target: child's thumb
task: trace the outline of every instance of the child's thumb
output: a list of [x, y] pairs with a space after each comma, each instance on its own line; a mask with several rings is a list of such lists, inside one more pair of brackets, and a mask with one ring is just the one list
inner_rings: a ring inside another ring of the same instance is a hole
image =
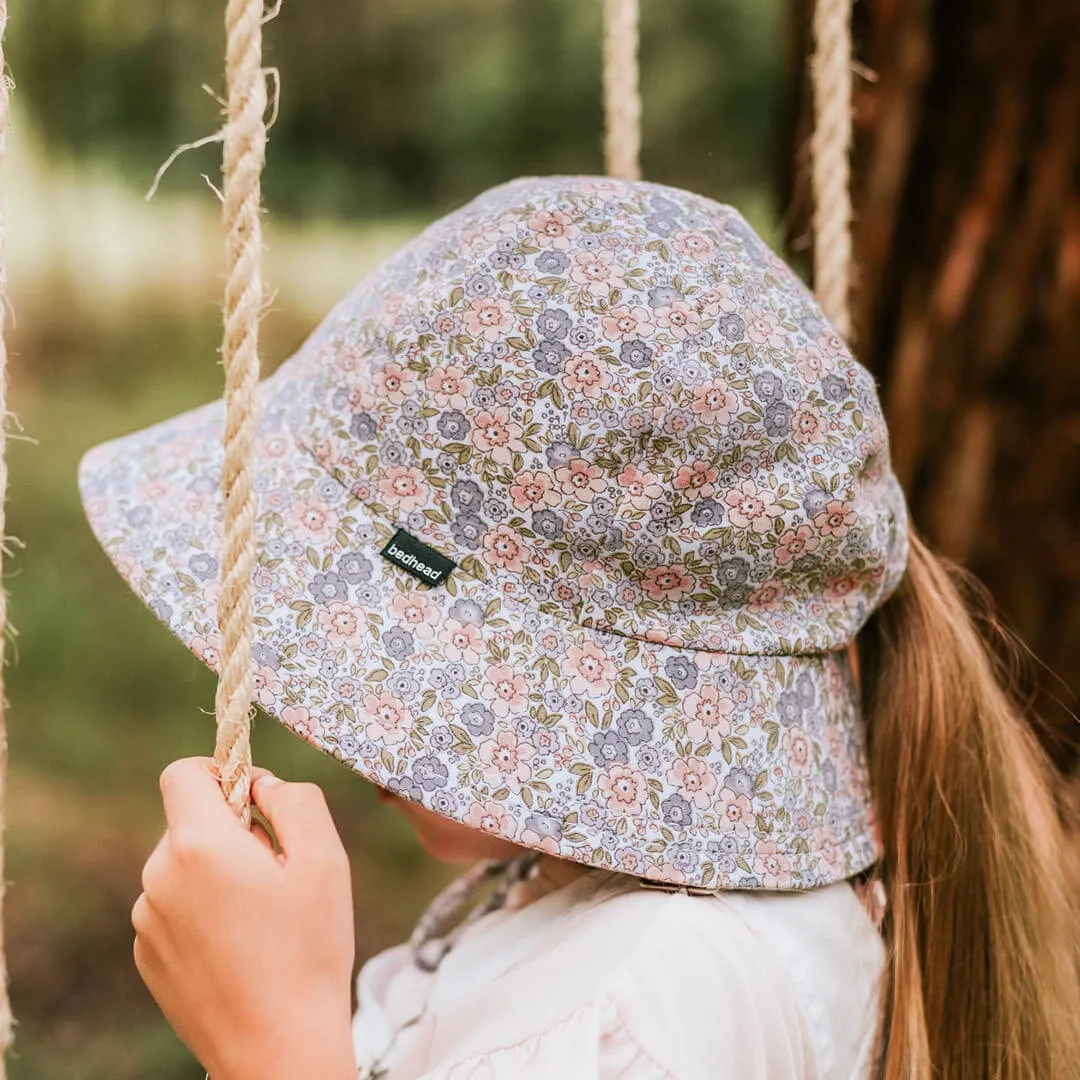
[[323, 856], [332, 851], [340, 851], [341, 844], [322, 790], [313, 783], [288, 783], [270, 774], [258, 776], [252, 788], [253, 801], [272, 827], [286, 858], [295, 859]]

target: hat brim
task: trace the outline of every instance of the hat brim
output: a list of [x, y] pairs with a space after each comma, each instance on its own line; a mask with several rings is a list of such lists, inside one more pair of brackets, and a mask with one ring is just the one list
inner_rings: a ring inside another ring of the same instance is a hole
[[[372, 781], [459, 822], [552, 854], [661, 881], [711, 888], [809, 889], [867, 869], [878, 857], [869, 805], [861, 718], [846, 655], [761, 656], [692, 651], [580, 626], [529, 608], [458, 569], [439, 587], [426, 586], [379, 554], [401, 523], [374, 516], [291, 432], [281, 383], [272, 377], [261, 384], [256, 475], [258, 560], [253, 582], [256, 703], [300, 736]], [[80, 466], [80, 487], [90, 525], [122, 576], [171, 631], [211, 668], [217, 669], [217, 599], [223, 516], [219, 494], [224, 404], [219, 401], [90, 451]]]

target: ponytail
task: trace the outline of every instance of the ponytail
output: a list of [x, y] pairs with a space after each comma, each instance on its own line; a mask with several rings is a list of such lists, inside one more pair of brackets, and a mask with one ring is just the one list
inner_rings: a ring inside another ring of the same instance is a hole
[[908, 574], [859, 636], [859, 658], [868, 723], [869, 753], [884, 854], [880, 872], [889, 901], [883, 929], [890, 957], [883, 997], [879, 1078], [886, 1080], [1060, 1080], [1080, 1077], [1080, 990], [1077, 965], [1078, 933], [1064, 872], [1065, 842], [1053, 801], [1049, 767], [1028, 723], [1006, 688], [1006, 681], [983, 641], [960, 590], [971, 585], [961, 570], [944, 565], [912, 534]]

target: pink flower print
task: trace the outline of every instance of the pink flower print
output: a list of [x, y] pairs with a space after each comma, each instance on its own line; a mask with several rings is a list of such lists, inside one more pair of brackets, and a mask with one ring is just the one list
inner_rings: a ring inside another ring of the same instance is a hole
[[514, 312], [509, 302], [501, 298], [484, 297], [472, 301], [464, 316], [467, 330], [472, 335], [493, 343], [514, 326]]
[[779, 609], [786, 591], [783, 585], [777, 581], [769, 581], [760, 585], [749, 597], [749, 605], [752, 612], [771, 612]]
[[813, 761], [813, 753], [811, 743], [805, 732], [797, 728], [790, 728], [785, 733], [783, 739], [784, 749], [787, 755], [788, 763], [793, 773], [801, 775], [809, 775]]
[[624, 849], [619, 854], [617, 858], [617, 869], [621, 872], [627, 874], [640, 874], [643, 865], [641, 857], [637, 852], [630, 849]]
[[377, 395], [396, 405], [402, 404], [415, 390], [415, 381], [413, 373], [399, 364], [391, 362], [374, 372], [373, 377], [374, 390]]
[[589, 398], [597, 398], [611, 383], [611, 376], [605, 362], [595, 354], [587, 351], [571, 358], [567, 362], [560, 381], [571, 393], [580, 393]]
[[607, 251], [582, 251], [575, 254], [570, 276], [575, 283], [582, 286], [594, 296], [607, 296], [612, 288], [622, 289], [626, 287], [626, 282], [611, 253]]
[[475, 829], [505, 838], [513, 838], [516, 834], [516, 826], [512, 817], [496, 800], [489, 799], [482, 802], [474, 802], [463, 819], [463, 823]]
[[603, 334], [608, 340], [621, 342], [644, 339], [652, 335], [656, 331], [649, 312], [646, 308], [623, 306], [612, 307], [603, 319]]
[[825, 509], [814, 517], [813, 523], [819, 534], [826, 537], [831, 536], [841, 540], [856, 522], [857, 517], [851, 505], [845, 501], [839, 500], [832, 500], [826, 504]]
[[330, 646], [335, 649], [343, 647], [356, 646], [360, 644], [365, 623], [363, 610], [342, 601], [334, 601], [318, 613], [319, 626], [324, 632]]
[[426, 387], [432, 392], [436, 404], [441, 408], [449, 408], [461, 410], [467, 408], [467, 397], [473, 388], [473, 381], [465, 375], [464, 369], [456, 363], [433, 368], [425, 381]]
[[819, 863], [819, 872], [832, 876], [838, 876], [843, 869], [843, 859], [833, 833], [826, 829], [816, 829], [813, 833], [811, 845], [811, 850], [818, 855]]
[[394, 325], [398, 320], [404, 304], [404, 296], [400, 293], [391, 293], [381, 300], [378, 311], [378, 320], [385, 325]]
[[673, 484], [676, 490], [681, 492], [686, 498], [692, 501], [702, 497], [708, 497], [714, 494], [716, 490], [715, 484], [720, 470], [704, 461], [696, 461], [689, 465], [682, 466], [677, 470], [673, 480]]
[[566, 466], [555, 469], [555, 479], [563, 493], [576, 496], [580, 501], [590, 503], [596, 494], [605, 490], [606, 482], [601, 469], [580, 458], [575, 458]]
[[432, 325], [436, 332], [443, 338], [449, 338], [457, 332], [459, 327], [459, 322], [457, 317], [454, 313], [445, 311], [437, 314], [434, 319]]
[[355, 345], [343, 345], [333, 353], [334, 364], [344, 375], [353, 375], [363, 371], [366, 366], [366, 357], [363, 351]]
[[723, 379], [715, 379], [694, 387], [691, 409], [705, 420], [713, 424], [726, 424], [736, 412], [739, 402], [735, 393]]
[[293, 533], [301, 542], [312, 543], [324, 543], [331, 538], [338, 525], [338, 514], [317, 498], [310, 496], [294, 502], [289, 512], [287, 522]]
[[745, 318], [747, 336], [751, 342], [781, 349], [785, 343], [785, 333], [780, 326], [776, 315], [758, 305], [753, 305], [748, 311]]
[[533, 509], [543, 509], [557, 506], [561, 500], [559, 494], [554, 490], [550, 476], [545, 473], [526, 471], [519, 474], [510, 489], [511, 498], [515, 507], [520, 510]]
[[260, 453], [264, 458], [279, 459], [285, 456], [289, 452], [291, 441], [285, 436], [280, 434], [276, 434], [262, 441], [260, 448]]
[[355, 412], [373, 408], [376, 403], [373, 384], [366, 372], [349, 381], [348, 386], [348, 401], [351, 411]]
[[440, 612], [439, 605], [424, 592], [417, 590], [410, 590], [402, 592], [396, 592], [389, 606], [390, 613], [399, 624], [414, 632], [419, 639], [426, 642], [433, 639], [439, 622]]
[[220, 657], [220, 638], [216, 635], [209, 638], [197, 635], [189, 643], [189, 648], [196, 657], [212, 668], [217, 668]]
[[523, 452], [526, 448], [520, 437], [522, 432], [521, 426], [510, 419], [508, 407], [498, 406], [491, 410], [482, 412], [474, 419], [471, 441], [475, 448], [489, 455], [496, 462], [503, 465], [511, 464], [513, 452]]
[[647, 510], [663, 493], [663, 489], [656, 475], [635, 465], [626, 465], [618, 476], [618, 483], [627, 496], [630, 503], [636, 510]]
[[254, 699], [264, 708], [268, 708], [273, 705], [283, 690], [283, 686], [274, 669], [266, 666], [260, 666], [253, 672], [254, 686]]
[[571, 675], [570, 686], [572, 693], [593, 696], [602, 696], [612, 689], [615, 671], [614, 664], [598, 645], [590, 642], [582, 646], [572, 645], [568, 648], [566, 658], [566, 668]]
[[445, 656], [449, 661], [473, 664], [479, 663], [483, 648], [480, 630], [477, 626], [448, 617], [443, 623], [439, 635]]
[[698, 757], [676, 758], [666, 778], [677, 786], [681, 795], [700, 809], [707, 809], [712, 803], [712, 796], [717, 787], [717, 779], [704, 760]]
[[536, 213], [528, 220], [527, 227], [536, 234], [536, 242], [539, 247], [563, 251], [568, 250], [572, 238], [576, 231], [576, 226], [572, 226], [570, 217], [562, 211], [552, 211], [544, 210]]
[[635, 815], [639, 813], [648, 793], [647, 780], [643, 773], [625, 764], [614, 764], [598, 774], [597, 786], [608, 810], [627, 815]]
[[826, 358], [822, 352], [813, 345], [796, 351], [795, 355], [796, 365], [801, 375], [809, 382], [816, 382], [820, 380], [824, 372]]
[[393, 745], [402, 741], [406, 738], [413, 719], [410, 712], [403, 702], [387, 690], [383, 690], [376, 694], [365, 694], [362, 704], [362, 710], [368, 719], [365, 729], [365, 737], [376, 741]]
[[687, 734], [696, 742], [702, 742], [706, 740], [717, 750], [721, 747], [724, 737], [730, 734], [732, 727], [730, 717], [734, 710], [734, 703], [722, 694], [717, 686], [706, 683], [699, 690], [686, 696], [683, 701], [684, 710], [689, 717], [687, 724]]
[[413, 466], [398, 465], [389, 467], [384, 478], [379, 481], [378, 490], [388, 504], [406, 511], [417, 509], [423, 506], [428, 499], [429, 491], [427, 482], [420, 468]]
[[805, 553], [815, 551], [820, 545], [820, 540], [809, 525], [802, 525], [796, 529], [787, 531], [780, 537], [775, 553], [775, 557], [778, 564], [783, 565], [801, 556]]
[[714, 286], [702, 297], [702, 307], [705, 315], [714, 318], [721, 314], [730, 314], [736, 312], [740, 305], [731, 288], [725, 282]]
[[756, 856], [754, 862], [754, 872], [760, 876], [764, 887], [775, 889], [789, 889], [793, 883], [790, 871], [790, 858], [780, 850], [776, 843], [772, 841], [759, 840], [755, 846]]
[[650, 568], [642, 580], [642, 587], [651, 599], [659, 601], [665, 600], [676, 602], [691, 592], [693, 588], [693, 581], [684, 566], [670, 564]]
[[525, 827], [522, 832], [519, 839], [520, 845], [540, 850], [552, 855], [559, 855], [559, 846], [557, 840], [551, 835], [542, 835], [535, 830]]
[[484, 765], [483, 772], [485, 780], [496, 789], [506, 785], [517, 791], [521, 784], [532, 777], [532, 769], [528, 763], [536, 753], [535, 747], [527, 742], [520, 740], [514, 732], [503, 730], [481, 743], [478, 749], [479, 756]]
[[747, 479], [727, 493], [724, 500], [728, 507], [728, 520], [738, 528], [748, 528], [759, 535], [771, 530], [773, 520], [783, 514], [783, 508], [777, 504], [774, 495], [766, 488], [759, 488], [752, 479]]
[[852, 600], [858, 600], [862, 584], [859, 577], [850, 574], [833, 578], [827, 584], [824, 594], [827, 601], [840, 602]]
[[684, 256], [700, 261], [708, 260], [714, 252], [714, 244], [710, 237], [699, 231], [685, 231], [676, 234], [672, 239], [672, 246]]
[[661, 327], [668, 330], [677, 340], [683, 340], [698, 331], [700, 324], [700, 319], [697, 313], [689, 303], [679, 300], [668, 306], [659, 308], [655, 313], [656, 322]]
[[498, 567], [516, 573], [520, 572], [529, 560], [529, 553], [519, 533], [506, 524], [499, 524], [484, 535], [484, 546], [488, 562]]
[[798, 444], [802, 445], [823, 443], [825, 438], [825, 424], [823, 416], [820, 410], [811, 404], [803, 402], [796, 410], [792, 418], [792, 439]]
[[720, 802], [717, 812], [720, 826], [722, 830], [734, 833], [738, 836], [747, 836], [755, 823], [754, 814], [750, 800], [746, 795], [738, 794], [732, 789], [725, 786], [720, 790]]
[[481, 696], [486, 700], [495, 715], [504, 718], [512, 712], [521, 710], [527, 702], [527, 684], [525, 678], [508, 665], [491, 665], [486, 669], [485, 680], [480, 689]]
[[311, 715], [308, 708], [292, 705], [282, 709], [281, 718], [284, 723], [302, 738], [310, 742], [318, 741], [323, 734], [323, 726], [318, 717]]

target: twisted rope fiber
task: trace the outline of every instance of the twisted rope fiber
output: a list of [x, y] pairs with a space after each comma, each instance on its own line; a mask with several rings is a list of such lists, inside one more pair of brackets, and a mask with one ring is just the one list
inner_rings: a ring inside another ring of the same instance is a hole
[[[7, 739], [5, 713], [5, 692], [3, 672], [4, 648], [7, 629], [7, 596], [0, 580], [0, 1080], [6, 1080], [5, 1055], [13, 1040], [13, 1020], [8, 990], [8, 972], [3, 942], [2, 908], [5, 888], [3, 848], [4, 817], [3, 812], [7, 775]], [[8, 485], [8, 472], [6, 460], [7, 400], [7, 353], [3, 337], [7, 313], [6, 234], [3, 201], [0, 197], [0, 576], [6, 539], [6, 518], [5, 503]], [[0, 0], [0, 166], [4, 164], [10, 111], [10, 87], [6, 72], [4, 41], [7, 23], [7, 0]]]
[[852, 75], [851, 0], [817, 0], [813, 18], [814, 52], [811, 64], [815, 125], [811, 141], [812, 183], [814, 198], [814, 275], [815, 289], [825, 314], [844, 337], [851, 337], [850, 295], [852, 278], [852, 206], [850, 188], [850, 152], [852, 141]]
[[606, 121], [605, 150], [607, 173], [620, 179], [636, 180], [641, 178], [640, 158], [642, 105], [640, 93], [638, 56], [639, 38], [639, 0], [604, 0], [604, 86]]
[[262, 0], [228, 0], [226, 15], [227, 42], [226, 63], [228, 94], [224, 147], [224, 219], [227, 235], [227, 280], [224, 311], [225, 330], [223, 352], [226, 410], [222, 488], [226, 506], [218, 614], [221, 637], [219, 680], [216, 697], [217, 735], [215, 757], [226, 799], [246, 824], [250, 819], [250, 733], [253, 690], [251, 584], [256, 559], [254, 525], [257, 508], [254, 486], [254, 460], [259, 372], [258, 333], [262, 301], [261, 175], [265, 161], [267, 92], [262, 63], [262, 28], [264, 13]]

